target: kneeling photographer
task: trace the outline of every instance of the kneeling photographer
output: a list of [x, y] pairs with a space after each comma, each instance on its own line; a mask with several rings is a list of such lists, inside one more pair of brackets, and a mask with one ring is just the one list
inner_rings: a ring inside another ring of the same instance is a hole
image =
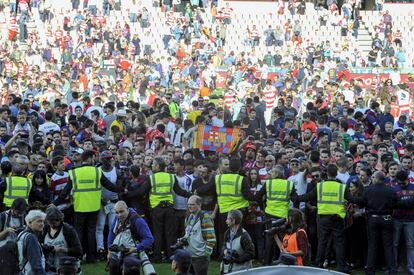
[[255, 252], [254, 245], [248, 232], [242, 228], [241, 223], [242, 225], [243, 213], [239, 210], [230, 210], [228, 214], [226, 222], [229, 228], [224, 235], [224, 242], [222, 252], [221, 274], [226, 274], [237, 271], [245, 270], [253, 267], [252, 262]]
[[55, 205], [49, 205], [46, 211], [46, 224], [43, 236], [42, 246], [46, 259], [46, 270], [51, 274], [55, 274], [59, 267], [62, 258], [73, 257], [78, 275], [81, 273], [80, 268], [80, 259], [82, 255], [82, 247], [78, 236], [75, 229], [67, 223], [64, 223], [64, 215]]
[[214, 225], [210, 215], [203, 211], [201, 209], [202, 202], [200, 196], [193, 195], [188, 200], [187, 206], [188, 204], [189, 215], [185, 221], [185, 233], [184, 237], [178, 240], [176, 245], [171, 247], [172, 249], [183, 248], [191, 254], [191, 266], [190, 273], [197, 275], [208, 275], [208, 267], [210, 260], [210, 256], [213, 250], [216, 240], [214, 229]]
[[301, 210], [292, 207], [288, 212], [288, 219], [280, 219], [278, 224], [266, 233], [273, 235], [276, 242], [281, 252], [280, 257], [277, 261], [273, 262], [273, 265], [283, 264], [286, 265], [297, 265], [302, 266], [306, 264], [309, 258], [307, 256], [310, 252], [308, 248], [309, 245], [305, 227], [304, 215]]
[[151, 232], [146, 222], [132, 209], [128, 208], [124, 201], [118, 201], [115, 205], [116, 218], [110, 228], [108, 239], [108, 245], [109, 249], [108, 256], [109, 270], [111, 275], [130, 274], [138, 275], [141, 268], [142, 267], [144, 275], [155, 274], [154, 268], [149, 261], [145, 251], [146, 249], [150, 249], [154, 240]]

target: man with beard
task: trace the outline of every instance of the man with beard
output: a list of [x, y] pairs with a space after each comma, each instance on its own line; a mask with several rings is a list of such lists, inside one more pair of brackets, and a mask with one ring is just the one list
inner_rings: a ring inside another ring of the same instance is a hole
[[245, 158], [243, 162], [243, 169], [247, 169], [255, 167], [256, 151], [257, 150], [255, 145], [253, 145], [255, 144], [250, 142], [246, 144], [244, 148], [245, 154]]

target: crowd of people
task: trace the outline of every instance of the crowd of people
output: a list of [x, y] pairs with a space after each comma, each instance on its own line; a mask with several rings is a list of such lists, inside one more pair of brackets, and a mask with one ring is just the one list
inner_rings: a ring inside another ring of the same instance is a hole
[[[103, 1], [102, 8], [94, 1], [72, 1], [71, 10], [50, 9], [51, 1], [0, 1], [0, 21], [4, 19], [11, 25], [0, 46], [0, 78], [1, 90], [0, 127], [2, 212], [0, 216], [0, 254], [10, 260], [3, 268], [18, 268], [26, 274], [79, 274], [82, 262], [94, 263], [98, 260], [107, 260], [110, 274], [137, 274], [137, 266], [151, 274], [148, 256], [153, 264], [172, 260], [172, 271], [178, 273], [208, 274], [210, 259], [219, 258], [221, 272], [225, 273], [252, 268], [256, 264], [270, 265], [280, 263], [315, 266], [325, 268], [335, 265], [342, 272], [365, 268], [368, 275], [383, 267], [392, 275], [403, 269], [414, 275], [414, 126], [411, 116], [412, 102], [410, 98], [406, 112], [393, 112], [400, 92], [411, 94], [410, 85], [401, 81], [399, 59], [386, 59], [396, 69], [385, 82], [379, 81], [368, 87], [359, 79], [351, 79], [349, 68], [361, 65], [339, 48], [334, 50], [328, 41], [321, 46], [305, 41], [298, 43], [299, 21], [278, 31], [271, 28], [265, 33], [269, 52], [261, 56], [253, 49], [260, 36], [254, 27], [250, 30], [252, 50], [238, 54], [223, 52], [222, 47], [226, 42], [226, 29], [232, 22], [232, 9], [226, 4], [219, 10], [215, 1], [192, 1], [186, 3], [164, 0], [160, 4], [171, 27], [163, 37], [165, 54], [158, 57], [149, 38], [152, 20], [149, 7], [133, 0], [127, 8], [118, 1]], [[220, 128], [239, 128], [241, 133], [236, 146], [226, 155], [196, 147], [197, 128], [209, 124]], [[346, 19], [358, 20], [358, 3], [347, 3], [337, 8]], [[373, 46], [381, 50], [401, 47], [402, 41], [386, 36]], [[108, 15], [126, 11], [130, 22], [112, 25], [107, 22]], [[303, 12], [304, 3], [291, 1], [279, 4], [294, 14]], [[32, 31], [29, 25], [36, 18], [45, 31]], [[229, 69], [223, 82], [217, 70], [223, 64]], [[388, 30], [392, 20], [384, 15], [384, 27]], [[14, 259], [10, 249], [17, 249], [18, 259]], [[270, 78], [272, 66], [279, 68]], [[327, 5], [334, 14], [333, 2]]]

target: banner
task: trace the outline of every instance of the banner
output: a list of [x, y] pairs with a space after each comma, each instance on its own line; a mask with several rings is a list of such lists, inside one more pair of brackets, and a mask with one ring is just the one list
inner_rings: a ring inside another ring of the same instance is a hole
[[214, 152], [227, 154], [231, 152], [238, 142], [240, 138], [240, 128], [232, 128], [220, 127], [202, 124], [198, 126], [195, 138], [194, 147], [203, 150], [216, 151]]
[[[366, 88], [371, 87], [372, 84], [377, 84], [379, 80], [380, 81], [383, 82], [388, 79], [389, 79], [389, 74], [378, 74], [380, 75], [367, 73], [368, 74], [356, 73], [357, 74], [351, 73], [349, 78], [357, 80], [359, 79], [363, 81], [363, 86], [361, 87]], [[400, 74], [401, 80], [402, 83], [407, 83], [409, 82], [408, 78], [410, 74]]]

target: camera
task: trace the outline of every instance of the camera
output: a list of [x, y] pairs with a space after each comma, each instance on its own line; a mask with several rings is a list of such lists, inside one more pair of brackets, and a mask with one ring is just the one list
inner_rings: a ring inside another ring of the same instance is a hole
[[227, 253], [229, 254], [224, 255], [223, 260], [222, 258], [223, 264], [228, 265], [232, 263], [233, 263], [234, 259], [238, 257], [238, 255], [236, 251], [232, 250]]
[[143, 270], [144, 275], [154, 275], [156, 274], [155, 270], [153, 266], [149, 260], [149, 258], [145, 251], [140, 251], [138, 254], [139, 258], [141, 262], [142, 272]]
[[273, 235], [280, 231], [285, 229], [286, 219], [287, 218], [282, 218], [280, 219], [272, 219], [265, 221], [265, 225], [267, 223], [271, 223], [271, 228], [266, 230], [265, 229], [265, 233], [270, 234], [268, 235]]
[[129, 251], [130, 250], [123, 245], [120, 245], [114, 244], [112, 245], [108, 248], [109, 250], [109, 251], [117, 253], [117, 252], [124, 253]]
[[41, 246], [44, 254], [54, 253], [54, 246], [49, 245], [45, 244], [42, 244]]
[[176, 249], [180, 249], [186, 246], [188, 246], [188, 240], [185, 238], [181, 238], [177, 239], [177, 240], [176, 244], [175, 244], [169, 247], [173, 250], [172, 251], [178, 250]]
[[[137, 256], [140, 262], [141, 267], [144, 275], [155, 275], [156, 273], [154, 268], [150, 261], [148, 256], [144, 250], [137, 252]], [[125, 255], [125, 253], [129, 251], [130, 250], [123, 245], [118, 245], [114, 244], [109, 247], [109, 251], [117, 253], [122, 253], [119, 259], [121, 263]]]

